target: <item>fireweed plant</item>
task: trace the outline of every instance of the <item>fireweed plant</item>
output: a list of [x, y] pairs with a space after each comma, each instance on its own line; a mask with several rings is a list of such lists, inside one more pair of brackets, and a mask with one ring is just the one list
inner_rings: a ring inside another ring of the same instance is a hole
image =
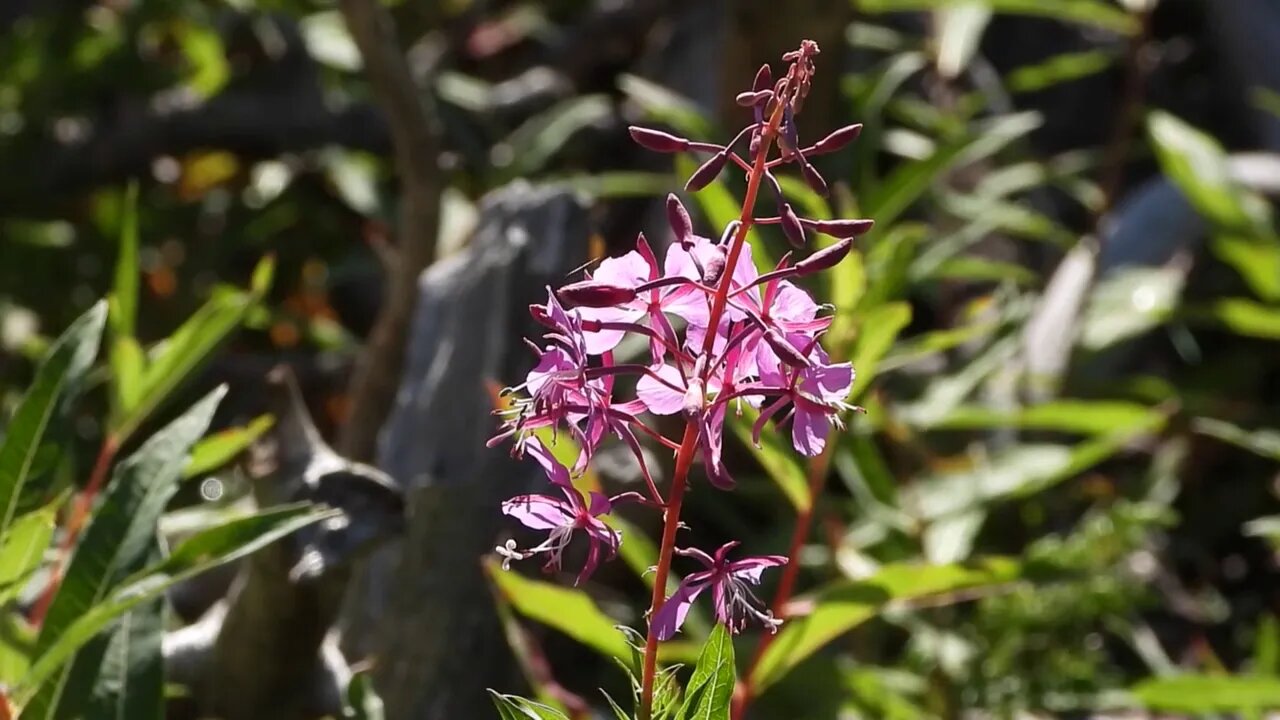
[[[856, 138], [862, 126], [849, 125], [806, 147], [799, 142], [795, 122], [811, 84], [818, 45], [806, 41], [783, 57], [789, 68], [775, 83], [768, 64], [758, 71], [752, 89], [737, 96], [738, 105], [752, 109], [754, 119], [726, 145], [692, 141], [653, 129], [631, 127], [632, 139], [650, 151], [711, 153], [687, 180], [688, 191], [703, 189], [730, 164], [745, 172], [747, 186], [741, 214], [715, 240], [695, 234], [688, 212], [673, 194], [665, 207], [675, 239], [661, 261], [642, 234], [628, 254], [604, 260], [583, 279], [549, 292], [545, 305], [531, 306], [534, 319], [548, 329], [541, 345], [530, 343], [538, 362], [522, 384], [506, 392], [515, 398], [503, 414], [502, 429], [490, 444], [513, 439], [513, 454], [537, 461], [559, 493], [521, 495], [503, 502], [502, 511], [532, 530], [548, 533], [544, 542], [523, 549], [510, 540], [496, 549], [505, 563], [539, 557], [547, 570], [560, 569], [563, 551], [575, 534], [585, 534], [590, 547], [576, 583], [584, 582], [602, 562], [615, 556], [623, 538], [600, 519], [621, 503], [633, 502], [662, 510], [664, 520], [640, 678], [639, 719], [648, 720], [652, 712], [658, 644], [676, 635], [695, 600], [709, 594], [717, 621], [736, 634], [752, 622], [774, 632], [781, 623], [752, 592], [766, 570], [788, 563], [785, 556], [735, 557], [736, 541], [712, 551], [677, 547], [682, 502], [693, 463], [699, 458], [710, 483], [723, 491], [735, 487], [722, 459], [725, 416], [745, 403], [761, 411], [753, 429], [756, 440], [768, 422], [788, 427], [796, 451], [808, 457], [821, 453], [833, 426], [838, 428], [855, 375], [850, 363], [832, 363], [818, 341], [831, 322], [830, 307], [820, 307], [792, 280], [833, 267], [850, 252], [854, 237], [871, 229], [871, 219], [815, 220], [800, 217], [782, 195], [775, 172], [793, 165], [815, 191], [826, 194], [827, 184], [808, 158], [838, 150]], [[648, 491], [607, 497], [594, 491], [585, 499], [570, 478], [584, 471], [603, 439], [611, 434], [626, 443], [637, 458]], [[838, 240], [792, 264], [789, 254], [771, 272], [757, 273], [746, 238], [751, 225], [778, 225], [798, 251], [811, 230]], [[666, 494], [656, 486], [641, 450], [641, 434], [674, 451], [674, 472]], [[570, 433], [581, 449], [572, 469], [561, 465], [533, 432], [547, 428]], [[688, 575], [669, 598], [664, 591], [674, 555], [693, 558], [703, 569]], [[627, 335], [643, 337], [649, 351], [640, 363], [615, 363], [614, 350]], [[646, 415], [680, 415], [686, 424], [680, 439], [666, 438], [641, 419]], [[754, 207], [762, 185], [770, 187], [778, 208], [771, 216], [756, 216]], [[634, 399], [615, 398], [615, 380], [623, 375], [636, 378]]]

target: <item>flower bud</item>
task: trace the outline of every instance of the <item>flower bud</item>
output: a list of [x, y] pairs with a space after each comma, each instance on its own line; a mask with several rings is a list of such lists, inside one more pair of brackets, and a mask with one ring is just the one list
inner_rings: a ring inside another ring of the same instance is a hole
[[695, 170], [686, 183], [685, 189], [689, 191], [699, 191], [716, 179], [728, 161], [728, 149], [714, 155]]
[[810, 221], [805, 223], [815, 231], [829, 236], [841, 238], [853, 237], [864, 234], [870, 230], [874, 224], [873, 219], [838, 219], [836, 220]]
[[777, 356], [780, 361], [792, 367], [801, 368], [811, 367], [811, 362], [797, 349], [773, 326], [765, 326], [763, 335], [764, 339]]
[[852, 247], [853, 242], [852, 238], [843, 238], [835, 243], [812, 254], [795, 264], [794, 269], [799, 275], [805, 275], [825, 270], [835, 266], [848, 255]]
[[699, 417], [704, 408], [705, 400], [705, 395], [702, 380], [695, 376], [690, 379], [688, 387], [684, 395], [682, 406], [682, 414], [688, 419], [693, 420]]
[[800, 248], [804, 247], [805, 241], [805, 235], [803, 226], [800, 222], [790, 203], [783, 203], [780, 211], [781, 225], [784, 233], [789, 242], [795, 247]]
[[765, 104], [773, 95], [772, 90], [763, 90], [761, 91], [749, 91], [740, 93], [735, 97], [735, 101], [739, 106], [746, 107], [752, 107]]
[[704, 285], [712, 286], [718, 282], [726, 266], [726, 251], [723, 245], [715, 245], [709, 258], [704, 263], [702, 269], [702, 281]]
[[629, 130], [631, 136], [636, 143], [649, 150], [662, 153], [673, 153], [687, 150], [690, 143], [687, 139], [681, 138], [662, 131], [632, 125]]
[[812, 153], [828, 153], [840, 150], [858, 137], [862, 129], [862, 124], [852, 124], [838, 129], [822, 139], [815, 144]]
[[693, 236], [692, 222], [688, 213], [680, 200], [675, 194], [671, 192], [666, 199], [666, 212], [668, 221], [677, 242], [683, 245], [692, 242]]
[[584, 280], [563, 286], [556, 292], [563, 300], [576, 306], [592, 308], [599, 308], [612, 307], [629, 302], [636, 298], [636, 290], [593, 280]]
[[824, 197], [828, 195], [828, 186], [825, 180], [815, 167], [801, 156], [801, 168], [803, 176], [809, 186], [818, 194]]

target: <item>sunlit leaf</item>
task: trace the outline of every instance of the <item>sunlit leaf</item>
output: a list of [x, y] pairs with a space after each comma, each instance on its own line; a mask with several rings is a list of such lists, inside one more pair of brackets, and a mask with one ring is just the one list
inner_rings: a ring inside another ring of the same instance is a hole
[[[788, 620], [762, 657], [752, 677], [756, 688], [762, 691], [781, 679], [801, 662], [838, 637], [870, 619], [891, 603], [1011, 582], [1020, 578], [1021, 566], [1014, 560], [1003, 558], [989, 558], [967, 564], [934, 566], [905, 564], [883, 566], [876, 574], [866, 580], [838, 583], [821, 590], [814, 599], [813, 610], [804, 616]], [[945, 602], [945, 596], [936, 600]]]
[[21, 591], [33, 572], [39, 567], [53, 535], [59, 502], [55, 502], [16, 518], [0, 539], [0, 610], [4, 609]]
[[1198, 714], [1209, 714], [1231, 712], [1253, 712], [1280, 707], [1280, 678], [1267, 676], [1231, 675], [1179, 675], [1144, 680], [1130, 690], [1141, 706], [1162, 711]]
[[1105, 50], [1090, 50], [1057, 54], [1035, 64], [1021, 67], [1008, 74], [1005, 80], [1006, 87], [1012, 92], [1035, 92], [1044, 90], [1058, 84], [1088, 77], [1104, 71], [1111, 67], [1116, 59], [1115, 53]]
[[254, 419], [246, 426], [226, 429], [201, 440], [192, 450], [183, 477], [191, 478], [206, 474], [231, 462], [274, 424], [274, 418], [269, 415], [263, 415]]
[[1280, 430], [1272, 429], [1261, 429], [1250, 431], [1225, 421], [1208, 418], [1196, 418], [1191, 425], [1195, 432], [1215, 438], [1252, 452], [1262, 457], [1280, 462]]
[[126, 579], [106, 597], [79, 616], [41, 654], [15, 689], [12, 697], [20, 707], [25, 706], [42, 686], [56, 681], [55, 675], [76, 652], [117, 618], [143, 603], [158, 597], [175, 585], [211, 569], [242, 558], [306, 526], [336, 516], [338, 511], [319, 511], [306, 503], [269, 509], [201, 532], [185, 541], [163, 562]]
[[1160, 268], [1127, 268], [1114, 272], [1098, 281], [1088, 299], [1081, 323], [1080, 344], [1088, 350], [1098, 350], [1143, 333], [1164, 323], [1177, 306], [1185, 280], [1185, 272], [1175, 267]]
[[1163, 172], [1182, 191], [1193, 206], [1209, 220], [1226, 228], [1243, 231], [1269, 226], [1269, 208], [1263, 200], [1234, 183], [1230, 178], [1225, 153], [1216, 139], [1164, 111], [1153, 111], [1147, 118], [1147, 129]]
[[[999, 14], [1023, 15], [1049, 18], [1066, 22], [1093, 26], [1119, 33], [1130, 34], [1137, 31], [1137, 23], [1135, 19], [1113, 4], [1102, 0], [983, 0], [984, 4]], [[869, 13], [913, 11], [943, 8], [962, 4], [970, 0], [853, 0], [858, 8]]]
[[687, 720], [730, 720], [730, 705], [735, 684], [734, 650], [731, 636], [723, 625], [716, 624], [702, 649], [686, 689], [685, 699], [678, 716]]
[[757, 461], [796, 509], [801, 510], [810, 506], [812, 502], [810, 495], [804, 466], [791, 444], [790, 432], [781, 433], [772, 428], [767, 428], [760, 434], [760, 447], [755, 447], [752, 437], [752, 428], [759, 415], [759, 411], [744, 404], [741, 417], [728, 416], [727, 422], [741, 442], [752, 451]]
[[1187, 308], [1185, 314], [1187, 319], [1220, 327], [1242, 336], [1271, 340], [1280, 339], [1280, 307], [1264, 305], [1245, 298], [1222, 298], [1207, 305]]
[[9, 422], [0, 449], [0, 537], [4, 534], [15, 514], [21, 494], [40, 449], [42, 440], [58, 405], [59, 395], [66, 387], [76, 387], [96, 356], [107, 313], [107, 304], [101, 301], [74, 322], [50, 349]]
[[571, 637], [604, 656], [625, 660], [632, 653], [623, 636], [615, 627], [618, 622], [604, 614], [590, 597], [580, 590], [527, 578], [516, 572], [503, 570], [497, 561], [490, 559], [485, 564], [489, 577], [503, 597], [520, 615], [553, 628]]
[[901, 331], [907, 327], [911, 320], [912, 314], [911, 304], [904, 302], [894, 302], [879, 306], [866, 313], [861, 324], [859, 334], [852, 353], [852, 360], [856, 375], [850, 395], [851, 401], [856, 400], [865, 390], [875, 378], [879, 362], [888, 352]]
[[490, 689], [489, 693], [502, 720], [568, 720], [567, 716], [554, 708], [516, 696], [500, 694]]
[[1108, 433], [1136, 427], [1148, 427], [1159, 420], [1160, 412], [1136, 403], [1112, 401], [1086, 401], [1065, 399], [1008, 410], [976, 405], [964, 405], [957, 407], [933, 425], [931, 429], [982, 429], [1010, 427], [1032, 430], [1043, 430], [1090, 434]]
[[1215, 255], [1238, 272], [1252, 291], [1262, 300], [1273, 303], [1280, 303], [1280, 239], [1272, 235], [1253, 237], [1225, 233], [1214, 236], [1211, 246]]

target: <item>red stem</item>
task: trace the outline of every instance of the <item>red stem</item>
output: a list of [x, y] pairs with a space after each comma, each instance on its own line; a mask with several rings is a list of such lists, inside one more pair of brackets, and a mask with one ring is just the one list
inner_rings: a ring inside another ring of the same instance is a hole
[[[799, 570], [798, 555], [811, 530], [816, 501], [827, 475], [831, 453], [836, 443], [830, 441], [820, 455], [811, 459], [808, 468], [809, 473], [808, 500], [799, 510], [787, 554], [788, 561], [783, 570], [777, 591], [771, 605], [771, 611], [776, 617], [785, 618], [785, 607], [792, 597]], [[754, 695], [752, 678], [757, 667], [775, 637], [774, 633], [763, 633], [760, 638], [753, 656], [735, 691], [731, 716], [735, 720], [743, 720]]]
[[30, 616], [30, 623], [37, 628], [41, 625], [60, 586], [63, 562], [69, 554], [88, 515], [96, 495], [104, 483], [113, 460], [118, 450], [118, 439], [113, 435], [108, 434], [104, 439], [87, 484], [78, 497], [69, 516], [64, 537], [60, 545], [60, 551], [51, 572], [50, 581], [34, 608]]
[[[649, 615], [650, 621], [643, 662], [641, 699], [638, 720], [650, 720], [657, 664], [658, 640], [651, 620], [666, 600], [666, 586], [688, 471], [696, 451], [699, 428], [697, 421], [686, 421], [685, 434], [676, 458], [676, 468], [664, 518], [664, 528]], [[731, 243], [723, 273], [714, 295], [708, 321], [708, 329], [717, 328], [726, 308], [734, 268], [740, 257], [747, 233], [752, 223], [754, 206], [765, 173], [766, 157], [778, 132], [783, 116], [784, 103], [778, 102], [762, 134], [760, 145], [749, 177], [738, 226]], [[710, 356], [717, 333], [711, 329], [704, 338], [703, 356]], [[709, 365], [703, 369], [704, 374], [711, 371]]]

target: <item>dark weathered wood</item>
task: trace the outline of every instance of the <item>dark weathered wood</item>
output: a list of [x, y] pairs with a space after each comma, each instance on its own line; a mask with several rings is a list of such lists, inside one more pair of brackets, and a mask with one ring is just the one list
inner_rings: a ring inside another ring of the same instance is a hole
[[382, 471], [341, 458], [324, 443], [312, 423], [290, 374], [281, 368], [268, 378], [276, 424], [266, 440], [255, 448], [247, 469], [253, 479], [255, 500], [261, 507], [301, 501], [320, 503], [342, 511], [336, 518], [304, 529], [256, 553], [243, 564], [227, 598], [216, 605], [199, 622], [165, 639], [171, 679], [191, 686], [201, 713], [231, 720], [315, 718], [340, 714], [349, 671], [330, 635], [345, 596], [352, 561], [403, 528], [404, 506], [402, 493]]
[[492, 548], [502, 525], [499, 502], [530, 485], [530, 467], [510, 459], [506, 448], [485, 448], [496, 427], [488, 383], [513, 384], [527, 372], [533, 358], [520, 338], [538, 334], [526, 308], [532, 303], [545, 301], [547, 285], [556, 284], [584, 258], [588, 236], [586, 209], [570, 193], [518, 183], [496, 192], [482, 203], [480, 225], [466, 249], [433, 265], [422, 277], [403, 381], [394, 410], [380, 442], [379, 465], [407, 486], [410, 525], [402, 542], [377, 554], [352, 599], [344, 644], [355, 649], [372, 644], [376, 680], [390, 718], [480, 718], [493, 716], [485, 687], [519, 687], [479, 559]]

